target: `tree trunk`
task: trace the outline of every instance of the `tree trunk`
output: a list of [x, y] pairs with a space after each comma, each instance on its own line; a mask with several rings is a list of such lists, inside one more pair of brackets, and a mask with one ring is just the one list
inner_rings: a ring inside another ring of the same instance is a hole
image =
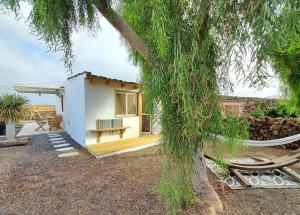
[[16, 138], [15, 133], [15, 120], [13, 119], [9, 119], [6, 124], [6, 139], [9, 140], [14, 140]]
[[152, 57], [148, 47], [145, 43], [132, 29], [118, 12], [107, 6], [100, 3], [95, 4], [95, 5], [98, 10], [111, 24], [115, 29], [119, 31], [123, 38], [127, 40], [127, 41], [133, 49], [139, 53], [146, 61], [151, 61]]
[[208, 201], [206, 202], [210, 205], [210, 209], [212, 215], [213, 214], [219, 213], [223, 211], [223, 206], [221, 201], [218, 195], [211, 185], [210, 184], [207, 177], [207, 171], [204, 157], [201, 148], [203, 148], [199, 146], [194, 156], [194, 168], [195, 174], [193, 178], [192, 177], [193, 188], [196, 194], [200, 201]]

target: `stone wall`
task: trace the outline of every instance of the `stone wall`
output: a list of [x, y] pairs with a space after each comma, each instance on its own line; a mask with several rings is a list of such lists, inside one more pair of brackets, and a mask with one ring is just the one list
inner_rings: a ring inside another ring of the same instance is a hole
[[[300, 121], [295, 118], [276, 118], [266, 117], [261, 119], [259, 118], [250, 117], [246, 117], [246, 119], [249, 123], [250, 129], [249, 127], [249, 132], [250, 138], [248, 139], [255, 140], [266, 140], [277, 139], [294, 135], [300, 133]], [[300, 145], [300, 141], [297, 141], [297, 142], [290, 144], [285, 145], [282, 147], [287, 148], [297, 149]]]
[[258, 98], [252, 97], [243, 97], [225, 96], [221, 96], [220, 99], [220, 104], [224, 113], [227, 115], [229, 115], [237, 117], [249, 117], [251, 113], [252, 112], [256, 109], [258, 105], [264, 110], [265, 110], [271, 107], [275, 104], [277, 100], [275, 99]]

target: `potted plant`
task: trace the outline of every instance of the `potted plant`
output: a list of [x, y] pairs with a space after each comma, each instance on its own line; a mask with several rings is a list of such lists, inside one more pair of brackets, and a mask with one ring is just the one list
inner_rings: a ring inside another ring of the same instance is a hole
[[0, 98], [0, 121], [4, 121], [6, 124], [6, 139], [9, 140], [14, 140], [16, 136], [15, 129], [15, 127], [16, 121], [22, 119], [27, 114], [27, 110], [26, 106], [29, 102], [29, 100], [25, 97], [20, 95], [12, 94], [3, 94]]

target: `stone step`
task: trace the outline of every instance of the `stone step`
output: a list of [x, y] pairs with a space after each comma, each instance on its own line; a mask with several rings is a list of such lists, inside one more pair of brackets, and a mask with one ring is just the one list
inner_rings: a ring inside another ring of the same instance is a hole
[[66, 152], [68, 153], [63, 153], [58, 155], [59, 158], [70, 157], [79, 155], [79, 153], [77, 152]]
[[62, 135], [58, 134], [54, 134], [56, 135], [48, 135], [49, 138], [54, 137], [62, 137]]
[[67, 141], [65, 140], [60, 140], [56, 141], [51, 141], [52, 144], [58, 144], [63, 143], [67, 143]]
[[67, 147], [63, 148], [59, 148], [54, 151], [60, 152], [69, 151], [74, 149], [74, 147]]
[[49, 140], [51, 138], [62, 138], [62, 135], [57, 135], [53, 136], [48, 136]]
[[52, 146], [55, 148], [58, 148], [67, 146], [71, 146], [70, 145], [69, 143], [64, 143], [66, 144], [60, 144]]
[[49, 136], [60, 136], [62, 134], [56, 133], [54, 134], [46, 134]]
[[62, 138], [50, 138], [49, 140], [51, 141], [64, 140], [64, 138], [60, 137]]

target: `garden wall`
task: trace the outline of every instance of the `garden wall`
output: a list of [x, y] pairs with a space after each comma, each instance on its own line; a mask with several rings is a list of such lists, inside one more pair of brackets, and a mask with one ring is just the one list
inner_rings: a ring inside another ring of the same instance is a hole
[[[249, 123], [250, 128], [249, 129], [250, 140], [266, 140], [277, 139], [294, 135], [300, 133], [300, 121], [295, 118], [274, 118], [268, 117], [262, 118], [246, 117], [246, 119]], [[283, 146], [285, 148], [297, 149], [300, 145], [300, 141], [297, 141], [297, 142]]]
[[246, 117], [250, 116], [250, 113], [254, 111], [258, 105], [263, 109], [261, 110], [265, 110], [271, 107], [275, 104], [277, 100], [275, 99], [258, 98], [252, 97], [245, 97], [225, 96], [220, 96], [220, 104], [224, 113], [227, 115], [229, 115], [237, 117]]

